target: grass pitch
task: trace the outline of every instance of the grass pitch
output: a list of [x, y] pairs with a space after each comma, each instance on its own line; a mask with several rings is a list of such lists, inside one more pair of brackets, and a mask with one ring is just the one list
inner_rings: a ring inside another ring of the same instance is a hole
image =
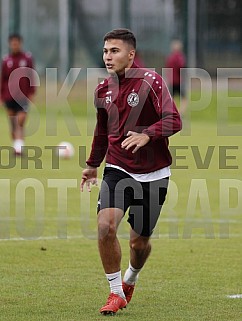
[[[109, 291], [97, 250], [96, 231], [96, 200], [98, 189], [94, 189], [90, 195], [86, 192], [81, 195], [79, 189], [83, 162], [90, 149], [91, 138], [87, 133], [93, 125], [94, 111], [86, 122], [86, 103], [80, 103], [76, 95], [70, 101], [72, 115], [65, 113], [55, 117], [55, 108], [60, 108], [54, 101], [52, 106], [53, 110], [48, 112], [42, 102], [44, 96], [40, 93], [37, 99], [36, 107], [31, 110], [30, 123], [39, 117], [39, 125], [30, 125], [29, 130], [33, 132], [26, 138], [26, 144], [35, 148], [29, 149], [29, 158], [40, 150], [38, 161], [29, 159], [27, 164], [18, 159], [10, 165], [7, 150], [1, 149], [0, 190], [0, 289], [0, 321], [60, 321], [97, 321], [106, 319], [97, 312], [106, 299]], [[227, 295], [242, 294], [242, 251], [241, 247], [242, 235], [242, 185], [241, 180], [242, 148], [240, 135], [217, 136], [216, 99], [213, 99], [207, 110], [200, 113], [196, 112], [193, 116], [190, 135], [178, 134], [170, 139], [174, 157], [172, 181], [170, 185], [169, 193], [153, 238], [153, 252], [142, 272], [133, 298], [127, 309], [121, 311], [114, 317], [118, 320], [145, 321], [242, 321], [242, 299], [229, 299]], [[62, 160], [53, 170], [53, 158], [50, 150], [45, 146], [53, 146], [64, 140], [69, 141], [75, 146], [76, 154], [71, 160]], [[125, 220], [120, 227], [119, 234], [123, 251], [123, 271], [128, 265], [128, 225]], [[7, 121], [4, 111], [1, 109], [0, 146], [10, 146]], [[238, 125], [240, 120], [237, 110], [228, 118], [232, 125]], [[74, 129], [74, 121], [80, 134], [70, 134], [70, 128]], [[46, 112], [49, 116], [54, 115], [52, 120], [46, 118]], [[54, 134], [55, 121], [57, 128]], [[80, 156], [78, 150], [81, 145]]]

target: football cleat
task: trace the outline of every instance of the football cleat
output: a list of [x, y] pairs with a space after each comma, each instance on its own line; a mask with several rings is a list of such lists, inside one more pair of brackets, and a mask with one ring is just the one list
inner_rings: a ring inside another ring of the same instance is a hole
[[110, 294], [105, 305], [100, 309], [100, 313], [104, 315], [115, 315], [118, 310], [121, 309], [125, 308], [127, 304], [127, 301], [118, 295], [113, 293], [110, 293]]
[[127, 302], [128, 303], [130, 302], [134, 291], [135, 285], [130, 285], [126, 283], [122, 282], [122, 285], [123, 291], [125, 295]]

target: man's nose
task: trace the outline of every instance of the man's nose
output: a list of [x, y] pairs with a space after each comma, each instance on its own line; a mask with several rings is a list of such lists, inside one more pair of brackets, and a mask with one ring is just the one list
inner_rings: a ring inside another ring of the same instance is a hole
[[106, 59], [109, 60], [111, 60], [111, 54], [109, 53], [106, 54]]

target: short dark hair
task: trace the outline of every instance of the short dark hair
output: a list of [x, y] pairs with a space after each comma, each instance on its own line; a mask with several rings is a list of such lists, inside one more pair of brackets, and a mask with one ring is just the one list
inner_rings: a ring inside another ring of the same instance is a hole
[[23, 40], [23, 38], [20, 34], [16, 33], [12, 33], [14, 34], [10, 34], [8, 38], [9, 42], [10, 41], [14, 39], [16, 39], [20, 41], [21, 43]]
[[127, 43], [131, 45], [135, 50], [136, 48], [136, 39], [132, 31], [128, 29], [122, 28], [118, 29], [114, 29], [106, 34], [104, 37], [104, 42], [111, 39], [118, 39], [122, 40]]

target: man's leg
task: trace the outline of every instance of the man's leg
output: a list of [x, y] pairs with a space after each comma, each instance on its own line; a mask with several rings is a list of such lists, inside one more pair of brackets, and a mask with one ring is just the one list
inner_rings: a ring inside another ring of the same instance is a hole
[[124, 308], [127, 304], [124, 293], [122, 288], [121, 263], [121, 249], [120, 244], [117, 237], [117, 230], [120, 223], [124, 214], [121, 209], [113, 208], [107, 208], [99, 211], [98, 218], [98, 241], [99, 251], [102, 262], [106, 275], [108, 281], [110, 286], [110, 294], [108, 299], [106, 303], [99, 311], [103, 314], [114, 314], [120, 309]]
[[135, 231], [131, 229], [130, 234], [130, 255], [129, 268], [126, 270], [123, 281], [127, 284], [132, 285], [134, 285], [137, 280], [139, 272], [145, 264], [145, 263], [149, 256], [151, 251], [151, 248], [150, 237], [138, 235]]
[[16, 135], [16, 139], [24, 140], [24, 127], [27, 117], [27, 113], [23, 111], [19, 111], [21, 112], [18, 112], [17, 117], [17, 122]]
[[137, 269], [141, 269], [144, 265], [151, 252], [151, 248], [150, 237], [141, 236], [137, 234], [134, 230], [131, 229], [130, 234], [130, 263], [133, 268]]
[[13, 141], [17, 138], [15, 138], [16, 134], [17, 120], [17, 115], [15, 111], [10, 109], [8, 109], [7, 112], [9, 120], [10, 126], [10, 131], [11, 137]]
[[14, 138], [15, 136], [14, 145], [14, 146], [16, 153], [17, 154], [21, 155], [22, 151], [22, 147], [24, 146], [24, 127], [27, 117], [27, 113], [23, 111], [19, 111], [15, 117], [15, 123], [16, 121], [15, 127]]
[[138, 234], [132, 229], [131, 228], [130, 237], [130, 259], [129, 266], [125, 273], [123, 280], [123, 287], [124, 293], [126, 297], [127, 302], [129, 303], [132, 297], [134, 290], [135, 284], [138, 278], [139, 274], [151, 252], [151, 248], [150, 237], [141, 236]]
[[181, 116], [185, 116], [187, 109], [188, 101], [187, 103], [187, 98], [185, 97], [183, 98], [181, 98], [180, 109]]
[[13, 141], [13, 146], [15, 150], [16, 154], [21, 154], [22, 150], [22, 146], [24, 145], [24, 127], [27, 117], [27, 113], [24, 111], [16, 111], [12, 109], [8, 108], [10, 109], [7, 109], [8, 117], [9, 117], [10, 127], [11, 137]]
[[152, 182], [142, 184], [143, 190], [143, 198], [140, 203], [138, 199], [136, 205], [142, 206], [142, 211], [137, 207], [132, 209], [129, 217], [129, 221], [131, 226], [130, 239], [130, 259], [129, 266], [125, 273], [123, 280], [123, 288], [128, 304], [132, 297], [135, 285], [140, 271], [143, 267], [149, 256], [151, 251], [151, 247], [150, 238], [156, 225], [166, 196], [168, 183], [168, 179], [162, 179]]
[[117, 230], [120, 223], [122, 219], [124, 214], [121, 209], [113, 208], [109, 208], [107, 209], [103, 209], [99, 211], [98, 218], [98, 241], [99, 251], [102, 262], [106, 274], [114, 273], [120, 270], [121, 258], [121, 250], [119, 242], [117, 236]]

